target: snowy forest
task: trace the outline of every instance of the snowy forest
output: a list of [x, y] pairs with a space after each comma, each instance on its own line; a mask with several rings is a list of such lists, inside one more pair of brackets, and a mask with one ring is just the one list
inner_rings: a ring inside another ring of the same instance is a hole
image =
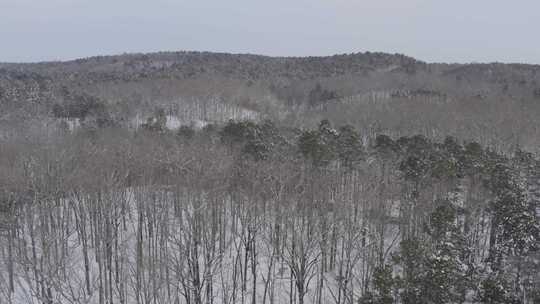
[[0, 304], [476, 304], [539, 304], [540, 296], [540, 66], [521, 64], [459, 64], [427, 63], [400, 54], [358, 53], [321, 57], [276, 57], [200, 52], [163, 52], [93, 57], [71, 61], [20, 64], [0, 62]]
[[185, 125], [173, 130], [166, 129], [166, 119], [155, 119], [134, 130], [118, 127], [63, 130], [49, 136], [5, 136], [0, 143], [0, 303], [235, 304], [337, 304], [506, 303], [525, 304], [540, 303], [540, 235], [539, 212], [540, 190], [540, 158], [518, 147], [508, 151], [449, 136], [438, 140], [419, 135], [397, 137], [386, 134], [373, 134], [349, 125], [335, 126], [325, 119], [312, 128], [292, 128], [267, 120], [237, 120], [195, 128]]

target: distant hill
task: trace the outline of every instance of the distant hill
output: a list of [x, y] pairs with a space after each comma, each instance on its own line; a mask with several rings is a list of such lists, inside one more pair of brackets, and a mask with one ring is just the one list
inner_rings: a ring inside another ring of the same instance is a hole
[[[481, 101], [490, 102], [490, 107], [497, 102], [518, 102], [529, 108], [522, 112], [533, 113], [540, 102], [540, 65], [490, 63], [484, 64], [459, 64], [427, 63], [404, 55], [367, 52], [320, 57], [272, 57], [256, 55], [201, 52], [163, 52], [148, 54], [130, 54], [94, 57], [63, 62], [47, 62], [26, 64], [0, 63], [0, 123], [8, 124], [14, 121], [66, 118], [84, 119], [88, 116], [104, 115], [120, 123], [135, 125], [160, 109], [165, 109], [182, 123], [192, 119], [216, 122], [233, 118], [269, 117], [283, 120], [297, 126], [313, 123], [316, 119], [328, 116], [339, 122], [361, 125], [375, 125], [384, 130], [397, 130], [398, 126], [392, 125], [380, 119], [374, 121], [358, 115], [351, 117], [362, 106], [362, 112], [377, 111], [384, 104], [397, 104], [396, 109], [403, 113], [403, 100], [409, 100], [406, 109], [413, 109], [412, 103], [423, 103], [422, 112], [448, 112], [449, 108], [442, 109], [441, 104], [453, 104], [455, 108], [462, 108], [464, 103], [471, 105], [471, 112], [480, 115], [485, 106], [475, 104]], [[402, 120], [414, 120], [409, 116], [403, 116]], [[448, 132], [457, 132], [456, 125]], [[366, 110], [366, 104], [376, 103]]]

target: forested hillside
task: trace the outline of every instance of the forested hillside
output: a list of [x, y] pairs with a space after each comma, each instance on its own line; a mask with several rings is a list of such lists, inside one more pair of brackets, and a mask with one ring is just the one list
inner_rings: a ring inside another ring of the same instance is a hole
[[443, 303], [540, 304], [540, 67], [531, 65], [426, 63], [401, 55], [364, 53], [323, 57], [291, 58], [188, 52], [97, 57], [67, 62], [24, 64], [0, 64], [0, 304], [114, 304], [309, 304], [439, 304]]
[[327, 119], [336, 124], [350, 124], [360, 129], [397, 136], [421, 134], [441, 141], [447, 134], [509, 151], [521, 146], [537, 153], [540, 136], [540, 124], [537, 118], [540, 114], [540, 67], [535, 65], [515, 64], [448, 64], [426, 63], [400, 54], [368, 53], [345, 54], [326, 57], [270, 57], [253, 55], [195, 52], [136, 54], [87, 58], [73, 61], [26, 64], [0, 64], [0, 124], [5, 134], [21, 126], [39, 131], [84, 125], [91, 127], [114, 124], [134, 128], [161, 113], [165, 113], [172, 126], [195, 124], [222, 123], [230, 119], [271, 119], [292, 127], [315, 127], [321, 119]]

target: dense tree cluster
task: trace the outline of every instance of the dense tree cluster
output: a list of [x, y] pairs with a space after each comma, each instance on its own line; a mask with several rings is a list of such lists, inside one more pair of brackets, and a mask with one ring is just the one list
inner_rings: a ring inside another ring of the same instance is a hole
[[322, 87], [320, 83], [317, 83], [315, 87], [309, 92], [308, 97], [308, 101], [310, 106], [313, 107], [317, 107], [325, 104], [326, 103], [338, 98], [338, 94], [334, 91], [329, 90]]
[[92, 96], [86, 95], [74, 95], [66, 93], [68, 100], [62, 104], [58, 103], [54, 104], [52, 108], [52, 113], [55, 117], [64, 118], [76, 118], [83, 119], [92, 114], [98, 115], [103, 113], [106, 111], [106, 107], [104, 103], [96, 98]]
[[185, 125], [176, 131], [149, 127], [135, 131], [116, 128], [84, 129], [47, 138], [5, 139], [0, 144], [0, 261], [0, 303], [295, 303], [340, 304], [371, 303], [535, 303], [540, 299], [539, 220], [540, 161], [533, 155], [520, 150], [506, 155], [474, 142], [462, 142], [450, 136], [439, 143], [420, 135], [406, 137], [374, 136], [349, 126], [335, 128], [325, 119], [315, 129], [289, 129], [270, 122], [231, 121], [222, 126], [209, 126], [197, 131]]

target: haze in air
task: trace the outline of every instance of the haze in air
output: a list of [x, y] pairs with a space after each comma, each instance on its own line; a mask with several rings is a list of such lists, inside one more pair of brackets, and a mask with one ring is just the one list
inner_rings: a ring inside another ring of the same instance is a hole
[[0, 0], [0, 304], [540, 304], [540, 79], [539, 4], [532, 1], [321, 1], [208, 1]]

